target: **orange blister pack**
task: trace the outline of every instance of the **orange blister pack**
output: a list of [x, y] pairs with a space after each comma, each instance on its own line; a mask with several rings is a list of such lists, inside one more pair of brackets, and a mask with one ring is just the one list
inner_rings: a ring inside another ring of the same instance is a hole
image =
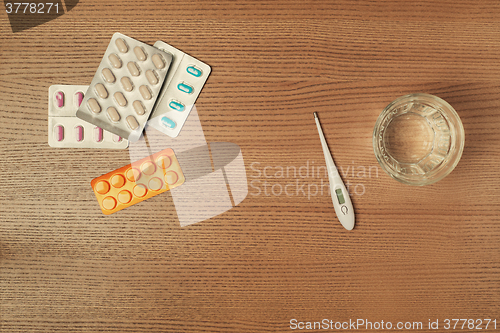
[[154, 196], [167, 191], [184, 183], [185, 178], [173, 150], [169, 148], [127, 165], [116, 170], [96, 178], [91, 181], [91, 185], [95, 194], [102, 211], [105, 215], [109, 215], [142, 201], [146, 200]]

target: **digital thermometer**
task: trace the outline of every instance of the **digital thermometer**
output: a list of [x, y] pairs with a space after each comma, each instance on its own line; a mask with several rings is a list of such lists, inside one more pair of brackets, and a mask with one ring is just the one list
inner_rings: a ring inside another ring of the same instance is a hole
[[328, 147], [316, 112], [314, 112], [314, 116], [321, 142], [323, 151], [325, 158], [328, 175], [329, 178], [330, 190], [335, 211], [340, 222], [347, 230], [351, 230], [354, 228], [355, 220], [353, 206], [348, 192], [338, 172]]

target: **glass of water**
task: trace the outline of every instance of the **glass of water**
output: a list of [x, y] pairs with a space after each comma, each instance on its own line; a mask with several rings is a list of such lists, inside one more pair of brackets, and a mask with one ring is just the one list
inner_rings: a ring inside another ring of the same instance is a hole
[[375, 155], [383, 170], [393, 178], [405, 184], [421, 186], [431, 184], [442, 179], [452, 171], [460, 160], [464, 147], [465, 135], [462, 123], [458, 115], [451, 105], [439, 97], [422, 93], [417, 93], [399, 97], [387, 106], [378, 118], [373, 133], [373, 144]]

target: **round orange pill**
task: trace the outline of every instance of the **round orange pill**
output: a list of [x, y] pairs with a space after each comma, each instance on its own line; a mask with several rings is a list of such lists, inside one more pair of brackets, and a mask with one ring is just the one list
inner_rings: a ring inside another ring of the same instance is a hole
[[123, 190], [118, 193], [118, 201], [121, 203], [126, 204], [130, 202], [132, 198], [132, 194], [128, 191], [127, 190]]
[[138, 197], [144, 197], [146, 195], [147, 191], [147, 190], [146, 186], [142, 184], [137, 184], [133, 189], [133, 194]]
[[131, 168], [127, 170], [125, 174], [126, 174], [126, 178], [130, 181], [133, 182], [137, 181], [141, 177], [141, 173], [138, 169], [134, 168]]
[[102, 202], [102, 206], [107, 210], [111, 210], [115, 208], [116, 206], [116, 201], [113, 197], [107, 196], [109, 197], [104, 198]]
[[172, 163], [170, 156], [162, 155], [157, 158], [157, 165], [161, 168], [165, 169], [169, 168]]
[[157, 191], [161, 189], [163, 185], [163, 181], [159, 178], [158, 177], [154, 177], [149, 181], [148, 185], [151, 190]]
[[141, 167], [142, 172], [146, 175], [151, 175], [155, 172], [156, 168], [154, 163], [150, 161], [147, 161], [143, 163]]
[[96, 183], [94, 188], [97, 193], [101, 194], [105, 194], [110, 190], [110, 186], [108, 182], [102, 180]]
[[110, 180], [113, 187], [118, 188], [122, 187], [125, 183], [125, 179], [122, 175], [116, 174]]
[[165, 173], [165, 181], [170, 185], [171, 185], [175, 184], [178, 180], [179, 178], [177, 173], [173, 171], [169, 171]]

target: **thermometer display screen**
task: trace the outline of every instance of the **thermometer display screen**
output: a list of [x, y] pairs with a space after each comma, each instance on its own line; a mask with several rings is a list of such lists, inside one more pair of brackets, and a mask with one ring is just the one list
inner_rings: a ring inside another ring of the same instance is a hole
[[337, 189], [335, 190], [339, 203], [340, 204], [344, 204], [345, 202], [345, 200], [341, 189]]

